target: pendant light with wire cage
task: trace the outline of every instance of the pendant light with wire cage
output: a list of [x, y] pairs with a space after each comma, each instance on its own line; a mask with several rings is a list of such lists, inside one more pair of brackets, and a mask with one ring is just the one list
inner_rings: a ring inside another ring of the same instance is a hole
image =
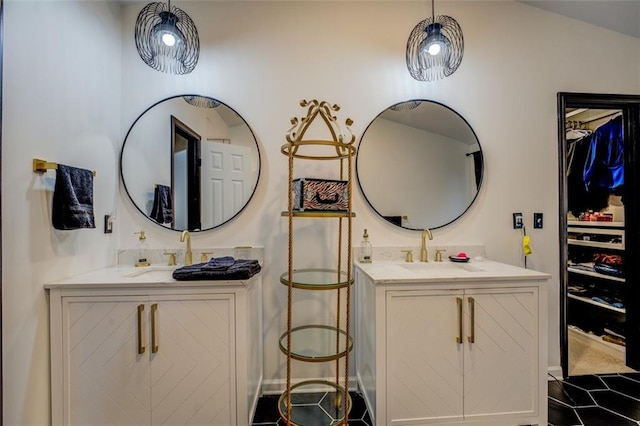
[[423, 20], [414, 27], [407, 42], [406, 61], [410, 75], [415, 79], [421, 81], [432, 81], [450, 76], [457, 70], [462, 60], [464, 48], [464, 41], [461, 27], [454, 18], [444, 15], [435, 15], [434, 0], [432, 0], [432, 16]]
[[158, 71], [180, 75], [187, 74], [193, 71], [198, 62], [200, 48], [198, 32], [194, 23], [187, 13], [177, 7], [171, 5], [171, 0], [166, 3], [158, 2], [148, 3], [140, 12], [135, 23], [135, 41], [138, 52], [142, 60], [149, 66]]

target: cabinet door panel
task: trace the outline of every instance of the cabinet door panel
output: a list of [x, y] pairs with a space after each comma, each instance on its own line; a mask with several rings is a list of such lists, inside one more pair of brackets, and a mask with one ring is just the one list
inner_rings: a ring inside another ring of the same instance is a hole
[[156, 336], [158, 347], [157, 353], [151, 354], [151, 373], [152, 379], [151, 399], [153, 424], [207, 425], [227, 425], [236, 424], [235, 413], [235, 400], [230, 397], [235, 394], [234, 366], [233, 295], [200, 296], [200, 300], [191, 300], [185, 296], [178, 298], [159, 298], [152, 302], [158, 304], [156, 315]]
[[484, 415], [516, 413], [532, 414], [537, 411], [536, 398], [538, 394], [537, 338], [538, 334], [537, 303], [537, 289], [526, 288], [485, 291], [467, 291], [465, 301], [465, 323], [470, 325], [469, 297], [475, 300], [475, 343], [465, 342], [465, 373], [464, 409], [466, 419]]
[[459, 334], [459, 319], [456, 298], [462, 298], [462, 292], [451, 291], [435, 293], [399, 292], [388, 292], [387, 300], [387, 423], [402, 424], [402, 419], [424, 420], [429, 419], [461, 419], [463, 411], [463, 346], [456, 343], [456, 338]]
[[[65, 394], [65, 424], [100, 425], [106, 424], [131, 425], [150, 424], [150, 397], [149, 386], [150, 382], [148, 354], [137, 354], [137, 306], [144, 302], [128, 299], [116, 300], [109, 298], [87, 301], [83, 298], [68, 298], [64, 317], [63, 338], [68, 349]], [[143, 322], [143, 334], [148, 326]]]

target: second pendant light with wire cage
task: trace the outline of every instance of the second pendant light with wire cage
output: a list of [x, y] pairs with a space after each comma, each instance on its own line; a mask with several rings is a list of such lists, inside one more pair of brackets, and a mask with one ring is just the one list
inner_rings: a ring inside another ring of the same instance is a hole
[[406, 61], [410, 75], [415, 79], [421, 81], [432, 81], [449, 76], [457, 70], [462, 60], [464, 48], [464, 41], [461, 28], [457, 21], [450, 16], [442, 15], [435, 16], [434, 0], [432, 0], [432, 16], [423, 20], [414, 27], [407, 42]]

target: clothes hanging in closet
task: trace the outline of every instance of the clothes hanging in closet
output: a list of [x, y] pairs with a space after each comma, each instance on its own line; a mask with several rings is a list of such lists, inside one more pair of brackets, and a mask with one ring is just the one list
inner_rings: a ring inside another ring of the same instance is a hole
[[587, 191], [597, 187], [605, 188], [609, 190], [614, 191], [622, 187], [624, 183], [624, 145], [622, 121], [621, 115], [614, 118], [596, 129], [592, 136], [586, 163], [584, 167], [584, 180]]
[[[624, 144], [622, 120], [621, 114], [599, 127], [592, 133], [569, 131], [567, 135], [568, 148], [567, 157], [567, 171], [568, 209], [576, 217], [589, 210], [599, 211], [608, 206], [608, 198], [611, 193], [621, 194], [624, 181]], [[577, 137], [577, 139], [570, 139], [570, 137]]]

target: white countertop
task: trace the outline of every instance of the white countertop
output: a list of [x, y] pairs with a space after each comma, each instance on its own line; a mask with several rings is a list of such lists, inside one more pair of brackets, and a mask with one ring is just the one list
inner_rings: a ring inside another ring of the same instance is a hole
[[367, 275], [377, 284], [408, 283], [435, 282], [466, 282], [536, 280], [546, 280], [550, 278], [550, 274], [540, 272], [488, 260], [477, 261], [471, 260], [466, 263], [457, 263], [446, 260], [442, 262], [435, 262], [431, 261], [426, 263], [416, 262], [411, 263], [394, 261], [375, 261], [371, 263], [356, 263], [356, 267]]
[[168, 266], [154, 265], [147, 267], [137, 267], [125, 265], [119, 265], [70, 277], [45, 284], [44, 289], [67, 288], [92, 288], [106, 286], [115, 288], [124, 287], [200, 287], [245, 286], [251, 280], [213, 280], [191, 281], [177, 281], [172, 276], [173, 270], [180, 266]]

